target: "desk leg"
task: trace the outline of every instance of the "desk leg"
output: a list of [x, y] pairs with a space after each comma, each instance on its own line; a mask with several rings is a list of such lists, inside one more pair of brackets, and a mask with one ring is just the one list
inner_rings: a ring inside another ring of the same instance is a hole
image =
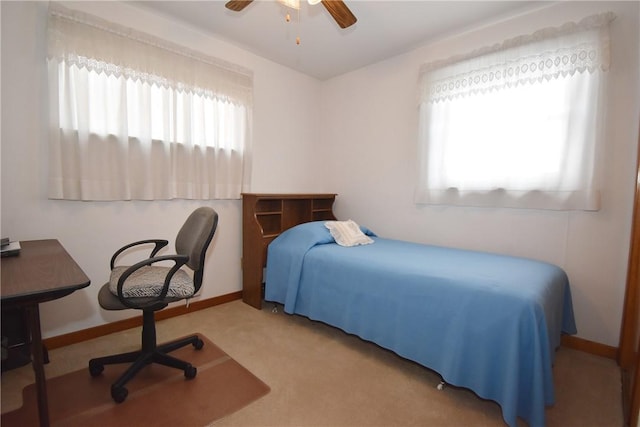
[[49, 427], [48, 401], [47, 397], [46, 380], [44, 370], [43, 343], [42, 343], [40, 319], [39, 312], [39, 304], [34, 304], [26, 307], [31, 335], [31, 347], [33, 360], [32, 362], [35, 375], [35, 380], [37, 392], [38, 409], [40, 424], [41, 427]]

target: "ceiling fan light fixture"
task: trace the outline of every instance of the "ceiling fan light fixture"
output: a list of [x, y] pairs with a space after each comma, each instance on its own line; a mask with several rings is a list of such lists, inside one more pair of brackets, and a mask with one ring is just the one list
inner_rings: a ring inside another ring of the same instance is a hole
[[285, 6], [293, 9], [298, 10], [300, 9], [300, 0], [277, 0], [277, 1]]
[[[357, 19], [346, 5], [343, 0], [327, 0], [322, 2], [323, 5], [341, 28], [348, 28], [357, 22]], [[255, 0], [228, 0], [225, 4], [225, 8], [237, 12], [243, 11], [242, 10]], [[299, 0], [276, 0], [280, 3], [288, 7], [299, 10], [300, 5]], [[318, 0], [307, 0], [308, 2], [313, 4], [318, 2]]]

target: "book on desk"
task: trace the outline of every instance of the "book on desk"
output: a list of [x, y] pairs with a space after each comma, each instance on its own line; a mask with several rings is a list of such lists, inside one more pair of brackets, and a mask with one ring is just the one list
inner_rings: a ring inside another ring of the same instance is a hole
[[14, 256], [19, 255], [21, 247], [19, 241], [12, 241], [8, 238], [2, 238], [0, 241], [0, 257]]

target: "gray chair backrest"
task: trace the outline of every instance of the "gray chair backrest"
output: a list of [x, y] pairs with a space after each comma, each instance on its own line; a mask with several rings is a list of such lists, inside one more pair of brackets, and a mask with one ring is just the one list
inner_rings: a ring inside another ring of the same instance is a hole
[[206, 251], [216, 231], [218, 220], [218, 214], [214, 209], [207, 207], [200, 207], [191, 213], [177, 234], [175, 245], [177, 254], [189, 256], [188, 267], [194, 270], [194, 283], [197, 291], [201, 284]]

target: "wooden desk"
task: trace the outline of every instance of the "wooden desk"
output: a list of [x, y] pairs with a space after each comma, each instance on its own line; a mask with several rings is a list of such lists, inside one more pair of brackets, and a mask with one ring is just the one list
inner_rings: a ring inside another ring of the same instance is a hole
[[40, 303], [64, 297], [79, 289], [86, 287], [90, 284], [90, 280], [57, 240], [20, 241], [21, 251], [18, 256], [7, 257], [1, 258], [1, 275], [0, 300], [3, 307], [17, 306], [24, 307], [27, 313], [31, 338], [31, 347], [37, 392], [39, 417], [41, 426], [49, 426], [48, 407], [43, 361], [43, 349], [39, 310]]

